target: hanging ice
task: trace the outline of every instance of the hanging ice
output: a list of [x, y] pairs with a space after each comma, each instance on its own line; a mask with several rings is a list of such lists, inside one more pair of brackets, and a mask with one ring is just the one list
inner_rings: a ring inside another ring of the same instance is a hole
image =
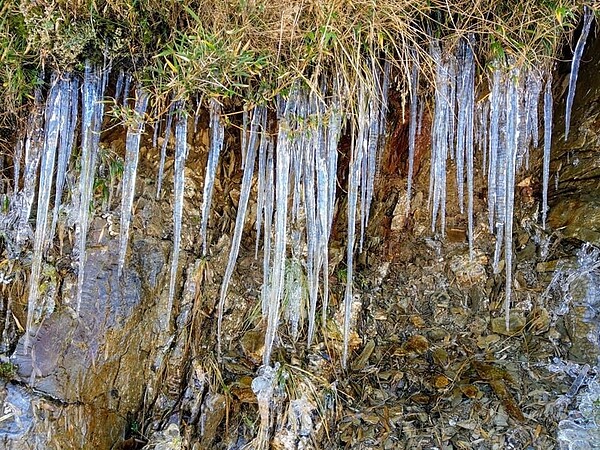
[[29, 351], [29, 341], [31, 336], [34, 318], [37, 310], [39, 291], [39, 282], [41, 273], [43, 254], [46, 246], [48, 213], [53, 179], [54, 167], [62, 113], [61, 105], [62, 97], [65, 93], [61, 89], [62, 85], [55, 75], [52, 80], [45, 111], [44, 144], [41, 159], [35, 233], [28, 301], [25, 343], [25, 350]]
[[452, 68], [452, 62], [443, 58], [441, 49], [438, 43], [433, 43], [431, 49], [431, 57], [436, 62], [435, 97], [434, 115], [431, 132], [431, 161], [429, 195], [429, 202], [432, 208], [432, 231], [436, 231], [439, 216], [441, 236], [445, 236], [446, 168], [446, 164], [450, 146], [453, 141], [454, 117], [453, 97], [455, 81]]
[[134, 116], [128, 127], [126, 139], [126, 150], [124, 164], [122, 186], [122, 193], [120, 229], [120, 240], [118, 264], [119, 276], [122, 272], [125, 260], [128, 243], [130, 222], [132, 213], [139, 154], [139, 148], [142, 132], [143, 134], [145, 119], [145, 114], [148, 102], [148, 93], [139, 87], [136, 91], [136, 102]]
[[407, 189], [407, 196], [406, 215], [410, 214], [410, 206], [412, 194], [412, 184], [414, 168], [415, 147], [418, 116], [417, 118], [418, 100], [419, 70], [418, 60], [415, 59], [412, 64], [410, 83], [410, 91], [411, 99], [410, 104], [409, 127], [408, 158]]
[[551, 143], [552, 133], [553, 100], [552, 93], [552, 80], [550, 75], [548, 75], [544, 95], [544, 133], [543, 166], [543, 180], [542, 203], [542, 220], [543, 228], [546, 229], [546, 220], [548, 209], [548, 188], [549, 182], [550, 160]]
[[67, 170], [71, 155], [75, 136], [75, 131], [78, 117], [79, 83], [77, 79], [69, 76], [65, 79], [59, 81], [63, 95], [61, 101], [60, 137], [57, 160], [55, 190], [55, 199], [50, 237], [54, 236], [57, 224]]
[[584, 8], [583, 27], [574, 52], [569, 80], [569, 88], [566, 102], [565, 125], [565, 141], [567, 140], [569, 133], [571, 113], [574, 99], [579, 67], [593, 18], [594, 18], [594, 11], [586, 5]]
[[161, 151], [157, 183], [157, 192], [156, 196], [157, 200], [160, 199], [163, 178], [164, 174], [164, 170], [166, 158], [166, 150], [170, 136], [172, 124], [172, 120], [174, 112], [174, 106], [172, 105], [169, 110], [167, 117], [164, 140], [161, 146]]
[[466, 161], [468, 206], [467, 206], [469, 247], [471, 259], [473, 255], [473, 189], [474, 149], [473, 145], [474, 133], [474, 125], [473, 116], [475, 107], [474, 94], [475, 63], [470, 41], [463, 41], [459, 53], [459, 65], [462, 69], [457, 94], [457, 100], [458, 118], [456, 128], [456, 160], [458, 195], [461, 212], [463, 211], [463, 195], [464, 172], [463, 161]]
[[516, 170], [516, 161], [519, 143], [519, 127], [521, 118], [519, 108], [519, 96], [521, 93], [520, 81], [521, 72], [516, 68], [511, 71], [507, 89], [507, 143], [506, 191], [505, 212], [505, 240], [504, 244], [505, 256], [505, 276], [506, 280], [505, 291], [505, 311], [506, 329], [509, 329], [510, 310], [512, 290], [512, 241], [514, 206], [515, 174]]
[[220, 153], [223, 147], [224, 135], [224, 127], [221, 118], [221, 107], [214, 98], [210, 103], [209, 107], [210, 113], [210, 129], [211, 135], [209, 152], [205, 176], [203, 194], [202, 214], [201, 221], [201, 234], [203, 254], [206, 255], [207, 249], [207, 240], [206, 236], [212, 198], [212, 194]]
[[[23, 187], [19, 193], [15, 201], [16, 216], [16, 245], [19, 249], [30, 239], [31, 233], [31, 228], [29, 224], [29, 220], [33, 203], [36, 193], [35, 191], [37, 183], [37, 173], [43, 149], [44, 143], [43, 127], [44, 109], [41, 98], [41, 92], [38, 87], [35, 91], [34, 107], [27, 124], [27, 133], [24, 146], [25, 152], [25, 164], [23, 176]], [[15, 186], [19, 186], [17, 178]]]
[[346, 258], [347, 266], [347, 276], [344, 300], [344, 315], [343, 348], [342, 363], [345, 368], [348, 358], [348, 347], [350, 332], [350, 325], [353, 300], [353, 259], [355, 238], [356, 220], [356, 215], [358, 199], [358, 193], [361, 175], [361, 167], [364, 156], [366, 143], [365, 135], [367, 131], [364, 125], [366, 121], [367, 109], [366, 99], [364, 97], [364, 92], [360, 91], [363, 95], [359, 94], [358, 105], [359, 110], [357, 131], [352, 145], [348, 179], [348, 205], [347, 210], [348, 222]]
[[183, 103], [177, 102], [174, 107], [177, 111], [177, 120], [175, 128], [175, 153], [174, 186], [173, 230], [173, 249], [170, 273], [169, 296], [166, 325], [169, 326], [175, 292], [176, 281], [181, 241], [182, 218], [185, 180], [184, 175], [185, 164], [188, 152], [187, 141], [187, 115], [184, 109]]
[[269, 365], [272, 350], [279, 321], [280, 305], [285, 268], [289, 185], [290, 165], [290, 150], [288, 133], [291, 117], [295, 108], [293, 92], [285, 107], [283, 117], [279, 117], [279, 129], [276, 149], [275, 186], [275, 210], [274, 249], [270, 273], [270, 281], [267, 285], [263, 285], [263, 289], [267, 289], [267, 327], [265, 339], [265, 350], [263, 356], [264, 365]]
[[266, 118], [266, 110], [262, 107], [256, 107], [253, 113], [250, 128], [250, 135], [247, 141], [246, 157], [236, 221], [228, 262], [221, 286], [218, 308], [218, 351], [221, 355], [221, 329], [223, 313], [228, 287], [237, 259], [243, 231], [249, 197], [252, 185], [259, 131], [260, 128], [264, 134], [264, 126]]
[[84, 277], [86, 257], [86, 247], [91, 203], [92, 199], [97, 156], [104, 110], [103, 99], [107, 73], [94, 68], [87, 61], [84, 76], [82, 99], [82, 116], [81, 133], [82, 137], [80, 162], [81, 168], [79, 179], [79, 189], [78, 210], [76, 224], [76, 244], [78, 256], [77, 312], [80, 308]]

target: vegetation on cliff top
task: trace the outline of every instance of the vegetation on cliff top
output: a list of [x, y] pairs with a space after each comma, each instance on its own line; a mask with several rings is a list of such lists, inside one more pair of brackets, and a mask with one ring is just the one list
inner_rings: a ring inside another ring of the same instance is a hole
[[0, 116], [3, 126], [13, 122], [20, 109], [32, 96], [32, 87], [43, 81], [44, 70], [80, 70], [85, 60], [106, 61], [114, 67], [122, 66], [156, 94], [157, 104], [166, 104], [179, 98], [207, 96], [244, 99], [256, 102], [270, 102], [279, 92], [286, 92], [297, 79], [316, 86], [321, 74], [334, 68], [354, 88], [372, 73], [372, 66], [385, 59], [393, 64], [401, 84], [410, 77], [410, 62], [418, 57], [424, 74], [430, 73], [429, 47], [434, 38], [453, 43], [466, 36], [473, 36], [480, 69], [490, 61], [509, 56], [518, 61], [527, 60], [536, 65], [549, 66], [565, 39], [571, 36], [585, 1], [579, 0], [475, 0], [334, 0], [325, 2], [313, 0], [241, 0], [219, 1], [193, 0], [40, 0], [35, 2], [7, 0], [0, 9], [0, 80], [4, 93]]

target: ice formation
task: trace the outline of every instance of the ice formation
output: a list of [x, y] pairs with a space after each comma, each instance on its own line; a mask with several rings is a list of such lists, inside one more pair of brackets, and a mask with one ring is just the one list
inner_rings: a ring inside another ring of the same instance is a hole
[[[268, 366], [281, 320], [287, 318], [295, 339], [306, 316], [308, 345], [315, 337], [319, 304], [324, 324], [328, 313], [329, 244], [338, 198], [338, 145], [343, 134], [349, 137], [347, 184], [340, 183], [340, 191], [347, 192], [346, 206], [347, 228], [345, 244], [347, 279], [344, 297], [343, 362], [347, 362], [353, 292], [354, 254], [365, 247], [365, 239], [386, 130], [391, 64], [372, 59], [359, 75], [362, 82], [351, 89], [338, 73], [320, 74], [316, 83], [298, 83], [277, 98], [275, 112], [264, 106], [246, 105], [242, 113], [241, 146], [243, 177], [234, 233], [218, 306], [219, 333], [252, 195], [256, 191], [256, 257], [262, 248], [263, 285], [261, 295], [262, 312], [267, 321], [264, 362]], [[488, 222], [496, 238], [493, 268], [499, 273], [503, 256], [506, 276], [505, 311], [509, 315], [512, 286], [512, 236], [515, 187], [520, 170], [529, 166], [529, 148], [538, 146], [539, 104], [543, 99], [543, 165], [542, 224], [546, 224], [553, 104], [550, 74], [505, 57], [478, 69], [476, 62], [476, 39], [468, 36], [453, 45], [434, 39], [428, 52], [434, 70], [431, 130], [431, 159], [429, 199], [432, 231], [444, 236], [446, 225], [446, 203], [449, 166], [455, 169], [458, 205], [466, 214], [470, 255], [474, 254], [474, 179], [479, 166], [487, 181]], [[38, 189], [27, 329], [32, 329], [38, 304], [40, 275], [45, 250], [52, 241], [57, 226], [66, 178], [73, 152], [79, 155], [79, 179], [72, 196], [75, 221], [75, 253], [78, 258], [77, 306], [79, 310], [85, 272], [87, 238], [104, 110], [103, 99], [109, 72], [87, 63], [83, 75], [53, 75], [44, 106], [39, 88], [24, 140], [17, 144], [14, 169], [15, 185], [11, 203], [12, 222], [17, 230], [13, 245], [14, 253], [30, 239], [29, 215]], [[135, 105], [131, 108], [132, 75], [122, 72], [116, 75], [115, 101], [132, 112], [127, 130], [121, 206], [118, 269], [121, 273], [125, 260], [134, 199], [140, 146], [150, 94], [136, 86]], [[169, 314], [175, 297], [182, 225], [184, 170], [187, 153], [187, 116], [182, 103], [174, 102], [163, 122], [154, 122], [153, 146], [162, 132], [156, 196], [161, 196], [168, 145], [174, 132], [174, 175], [173, 246], [169, 285]], [[203, 256], [208, 252], [210, 240], [207, 235], [213, 192], [221, 154], [224, 148], [226, 118], [216, 98], [207, 102], [209, 116], [210, 136], [202, 200], [200, 230]], [[413, 62], [407, 62], [406, 79], [397, 81], [408, 97], [408, 198], [406, 214], [410, 213], [417, 135], [423, 132], [424, 100], [418, 96], [426, 77], [420, 77], [422, 63], [413, 52]], [[567, 135], [579, 65], [594, 13], [586, 7], [581, 35], [574, 52], [566, 108]], [[81, 152], [72, 151], [77, 128], [81, 135]], [[488, 90], [480, 89], [479, 79], [486, 80]]]
[[175, 293], [178, 264], [181, 242], [182, 218], [183, 210], [185, 179], [184, 174], [185, 164], [188, 152], [187, 137], [187, 116], [185, 112], [183, 103], [179, 102], [174, 105], [177, 112], [177, 118], [175, 128], [175, 148], [174, 189], [173, 224], [173, 246], [171, 267], [170, 271], [169, 294], [166, 325], [169, 325]]
[[139, 151], [141, 136], [144, 130], [145, 118], [145, 114], [148, 103], [148, 93], [139, 87], [136, 91], [136, 101], [134, 113], [130, 123], [128, 127], [126, 139], [126, 147], [122, 185], [121, 219], [120, 222], [120, 241], [118, 265], [119, 274], [121, 274], [124, 266], [129, 235], [129, 230], [135, 194], [135, 185], [136, 181], [139, 156]]

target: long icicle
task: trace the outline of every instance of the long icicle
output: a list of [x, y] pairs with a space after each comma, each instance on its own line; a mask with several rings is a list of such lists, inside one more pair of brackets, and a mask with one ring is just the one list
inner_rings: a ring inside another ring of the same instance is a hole
[[553, 101], [552, 92], [552, 79], [550, 74], [548, 74], [545, 88], [544, 99], [544, 139], [543, 162], [543, 181], [542, 204], [542, 219], [543, 229], [546, 229], [546, 221], [548, 209], [548, 189], [549, 181], [550, 159], [552, 132]]
[[157, 184], [157, 191], [156, 196], [157, 200], [160, 199], [163, 178], [164, 174], [164, 170], [166, 158], [166, 151], [171, 132], [172, 122], [173, 117], [174, 113], [174, 105], [171, 106], [167, 115], [164, 140], [161, 146], [161, 150], [159, 166]]
[[263, 356], [263, 364], [269, 365], [280, 313], [280, 306], [285, 266], [287, 231], [288, 205], [290, 165], [290, 152], [289, 119], [295, 109], [293, 92], [286, 105], [284, 115], [280, 119], [276, 150], [276, 166], [275, 170], [276, 186], [275, 234], [274, 251], [269, 285], [263, 285], [263, 289], [268, 289], [268, 304], [267, 327], [265, 339], [265, 350]]
[[61, 89], [62, 85], [59, 80], [54, 77], [48, 96], [45, 117], [46, 121], [44, 131], [45, 139], [41, 159], [35, 234], [28, 302], [26, 331], [24, 348], [27, 352], [29, 348], [35, 312], [36, 313], [39, 294], [39, 284], [43, 255], [46, 244], [48, 213], [53, 177], [55, 159], [61, 120], [61, 100], [63, 93]]
[[255, 108], [252, 118], [250, 128], [250, 135], [246, 142], [247, 146], [246, 151], [242, 150], [246, 155], [240, 196], [233, 239], [232, 240], [228, 262], [221, 286], [220, 293], [220, 298], [218, 306], [218, 331], [217, 340], [218, 354], [221, 355], [221, 337], [222, 323], [225, 301], [229, 284], [234, 270], [238, 255], [245, 221], [249, 197], [251, 189], [255, 163], [259, 129], [260, 126], [263, 122], [263, 116], [266, 115], [266, 110], [260, 106]]
[[359, 90], [358, 106], [359, 110], [358, 115], [358, 122], [356, 126], [356, 135], [353, 135], [353, 139], [349, 169], [348, 182], [348, 203], [347, 212], [348, 218], [347, 241], [346, 257], [347, 265], [347, 276], [344, 300], [344, 319], [342, 364], [345, 368], [348, 358], [348, 347], [349, 343], [352, 307], [354, 298], [353, 289], [353, 268], [354, 263], [353, 258], [356, 229], [356, 214], [358, 199], [358, 192], [361, 182], [361, 169], [365, 155], [368, 142], [368, 130], [367, 126], [368, 116], [368, 102], [364, 89]]
[[411, 98], [410, 105], [409, 126], [408, 159], [407, 187], [406, 216], [408, 216], [410, 212], [410, 206], [412, 194], [412, 186], [414, 167], [415, 148], [418, 116], [417, 118], [418, 101], [419, 69], [416, 54], [412, 66], [410, 82], [410, 91]]
[[51, 229], [50, 238], [54, 236], [57, 225], [59, 210], [61, 203], [65, 180], [68, 166], [72, 151], [78, 116], [78, 101], [79, 83], [76, 78], [69, 77], [61, 81], [64, 94], [61, 103], [61, 114], [60, 137], [57, 161], [55, 189], [55, 199]]
[[580, 63], [586, 43], [589, 32], [594, 15], [593, 10], [585, 5], [584, 10], [583, 27], [574, 52], [569, 80], [569, 88], [566, 102], [565, 125], [565, 142], [569, 136], [571, 112], [575, 94], [576, 85]]
[[125, 260], [128, 243], [130, 222], [132, 213], [139, 156], [139, 148], [142, 132], [143, 134], [145, 119], [145, 114], [148, 102], [148, 93], [139, 87], [136, 91], [136, 100], [135, 111], [133, 122], [129, 125], [126, 138], [126, 151], [124, 165], [122, 187], [121, 217], [120, 224], [120, 240], [118, 266], [119, 275], [121, 276]]
[[520, 74], [518, 69], [513, 69], [508, 83], [507, 98], [507, 151], [506, 186], [504, 245], [506, 266], [505, 271], [506, 282], [505, 289], [505, 321], [506, 329], [509, 330], [510, 316], [510, 311], [512, 291], [512, 271], [513, 217], [516, 162], [519, 140], [519, 124], [520, 120], [519, 101], [519, 78]]
[[76, 223], [76, 243], [78, 254], [77, 313], [80, 310], [85, 272], [87, 235], [89, 226], [90, 209], [93, 193], [94, 180], [100, 135], [104, 110], [104, 105], [102, 101], [104, 94], [106, 72], [101, 73], [98, 69], [93, 68], [90, 63], [86, 61], [82, 98], [82, 128], [81, 161], [81, 170], [79, 178], [79, 190], [78, 219]]
[[184, 196], [185, 178], [184, 174], [185, 164], [188, 155], [187, 136], [187, 116], [182, 102], [178, 102], [174, 105], [177, 110], [177, 119], [175, 127], [175, 152], [174, 175], [174, 197], [173, 220], [173, 250], [170, 274], [169, 295], [166, 323], [169, 327], [175, 293], [178, 264], [181, 242], [182, 219]]
[[211, 135], [209, 152], [204, 182], [201, 227], [202, 251], [205, 256], [207, 252], [207, 234], [208, 220], [210, 212], [214, 183], [220, 154], [223, 146], [224, 136], [224, 127], [221, 118], [221, 108], [217, 101], [212, 99], [209, 106], [210, 118], [210, 129]]

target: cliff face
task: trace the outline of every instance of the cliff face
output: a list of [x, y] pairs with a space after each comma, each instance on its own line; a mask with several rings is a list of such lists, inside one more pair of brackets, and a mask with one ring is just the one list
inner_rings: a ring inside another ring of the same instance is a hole
[[[201, 111], [197, 126], [188, 121], [181, 247], [174, 310], [170, 311], [169, 286], [174, 237], [172, 192], [175, 165], [170, 152], [165, 169], [165, 188], [157, 199], [156, 182], [162, 138], [154, 145], [150, 129], [142, 136], [128, 252], [123, 272], [119, 274], [119, 210], [123, 176], [117, 169], [126, 156], [126, 130], [112, 129], [101, 134], [102, 159], [93, 194], [94, 208], [87, 238], [87, 253], [80, 308], [77, 312], [77, 227], [67, 219], [77, 197], [77, 163], [70, 166], [69, 193], [55, 242], [42, 263], [40, 310], [26, 346], [23, 330], [27, 315], [26, 279], [31, 256], [26, 250], [20, 259], [2, 262], [3, 277], [11, 281], [2, 283], [6, 367], [15, 366], [1, 393], [6, 414], [0, 422], [0, 436], [6, 449], [75, 448], [243, 448], [339, 448], [450, 448], [485, 443], [497, 448], [554, 447], [558, 423], [568, 409], [551, 406], [565, 391], [572, 402], [578, 391], [569, 394], [572, 379], [583, 373], [583, 363], [595, 364], [598, 349], [588, 335], [598, 336], [594, 295], [598, 258], [591, 249], [575, 257], [583, 241], [598, 244], [597, 184], [598, 126], [600, 40], [591, 41], [581, 70], [569, 139], [564, 143], [562, 106], [557, 106], [551, 174], [557, 174], [558, 188], [551, 182], [549, 230], [540, 228], [538, 172], [522, 172], [516, 185], [513, 279], [514, 301], [507, 328], [502, 313], [504, 275], [492, 268], [495, 242], [487, 226], [485, 171], [475, 166], [473, 253], [468, 246], [468, 219], [459, 209], [454, 178], [449, 176], [445, 240], [430, 231], [429, 178], [432, 116], [424, 111], [423, 130], [416, 135], [413, 196], [408, 207], [406, 193], [410, 124], [403, 116], [404, 100], [396, 93], [391, 93], [387, 145], [383, 152], [363, 252], [357, 252], [348, 364], [342, 369], [345, 284], [349, 276], [344, 256], [350, 138], [349, 132], [340, 139], [337, 199], [329, 248], [330, 315], [319, 321], [313, 345], [306, 345], [307, 317], [299, 315], [300, 338], [294, 336], [294, 320], [283, 319], [274, 347], [271, 366], [264, 366], [266, 320], [261, 318], [262, 261], [255, 258], [255, 224], [260, 213], [257, 199], [251, 195], [239, 258], [223, 311], [222, 358], [217, 353], [217, 314], [221, 282], [226, 269], [241, 193], [241, 115], [235, 116], [225, 133], [225, 150], [217, 168], [206, 256], [201, 252], [200, 221], [211, 132], [209, 111]], [[292, 255], [286, 261], [284, 315], [293, 316], [292, 301], [309, 304], [307, 267]], [[537, 155], [532, 152], [532, 166], [537, 168]], [[177, 145], [170, 136], [169, 152]], [[299, 244], [298, 255], [309, 251]]]

